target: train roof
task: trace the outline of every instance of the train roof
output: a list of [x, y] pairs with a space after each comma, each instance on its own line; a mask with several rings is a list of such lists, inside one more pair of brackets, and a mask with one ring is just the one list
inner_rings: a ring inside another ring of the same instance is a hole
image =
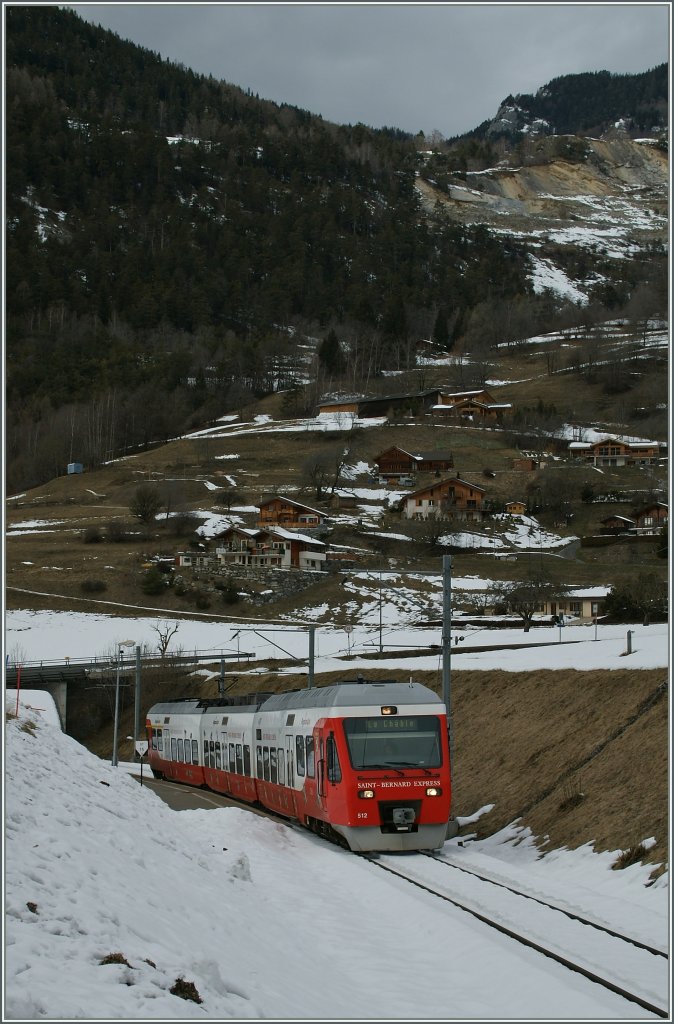
[[302, 708], [360, 706], [387, 704], [442, 704], [442, 699], [433, 691], [422, 684], [410, 681], [406, 683], [392, 680], [376, 681], [360, 680], [354, 681], [346, 681], [323, 687], [310, 688], [272, 695], [262, 706], [262, 710], [267, 711]]

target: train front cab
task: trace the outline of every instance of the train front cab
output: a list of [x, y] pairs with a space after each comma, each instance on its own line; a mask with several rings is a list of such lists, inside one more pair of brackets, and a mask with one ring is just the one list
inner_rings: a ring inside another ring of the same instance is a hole
[[318, 724], [317, 789], [318, 812], [355, 852], [428, 850], [441, 848], [449, 834], [451, 791], [446, 715], [428, 714], [428, 707], [388, 715], [384, 713], [325, 719]]

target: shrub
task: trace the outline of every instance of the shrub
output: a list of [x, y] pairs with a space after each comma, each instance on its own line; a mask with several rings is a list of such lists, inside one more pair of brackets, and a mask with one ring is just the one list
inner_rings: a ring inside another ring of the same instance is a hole
[[563, 790], [564, 798], [557, 809], [563, 812], [570, 810], [580, 805], [585, 798], [585, 794], [582, 791], [581, 780], [578, 778], [565, 782]]
[[80, 589], [85, 593], [99, 593], [107, 590], [107, 584], [105, 581], [98, 579], [86, 579], [81, 582]]
[[106, 534], [108, 542], [118, 543], [123, 541], [126, 539], [127, 533], [124, 523], [114, 520], [106, 524]]
[[235, 604], [241, 599], [236, 586], [232, 583], [224, 585], [222, 585], [217, 589], [220, 589], [223, 602], [227, 604]]
[[104, 539], [98, 526], [88, 526], [83, 530], [82, 537], [84, 543], [100, 543]]
[[185, 981], [182, 977], [178, 977], [170, 990], [170, 993], [186, 1000], [190, 1000], [201, 1005], [202, 1000], [193, 982]]
[[204, 590], [197, 590], [194, 595], [195, 604], [198, 609], [203, 610], [210, 608], [211, 604], [210, 596]]
[[99, 965], [120, 964], [130, 967], [132, 967], [121, 952], [116, 952], [114, 953], [108, 954], [99, 961]]
[[622, 852], [612, 866], [612, 870], [620, 870], [637, 863], [643, 860], [647, 855], [647, 851], [642, 842], [637, 845], [630, 847], [626, 850]]
[[140, 585], [143, 592], [148, 595], [156, 595], [162, 592], [166, 586], [166, 581], [163, 575], [157, 566], [153, 566], [143, 574]]

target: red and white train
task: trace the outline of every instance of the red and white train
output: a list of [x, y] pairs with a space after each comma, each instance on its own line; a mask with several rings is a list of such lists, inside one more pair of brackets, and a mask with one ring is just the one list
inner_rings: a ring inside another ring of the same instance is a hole
[[155, 776], [211, 789], [247, 802], [259, 804], [355, 851], [437, 850], [457, 828], [451, 816], [451, 782], [446, 709], [440, 697], [420, 683], [360, 680], [272, 695], [262, 694], [239, 698], [185, 699], [156, 703], [147, 713], [148, 761]]

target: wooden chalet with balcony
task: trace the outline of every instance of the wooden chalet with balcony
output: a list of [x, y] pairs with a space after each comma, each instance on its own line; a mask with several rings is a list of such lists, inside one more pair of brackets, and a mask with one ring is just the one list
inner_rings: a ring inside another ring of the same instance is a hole
[[432, 415], [450, 416], [474, 422], [480, 420], [497, 422], [512, 412], [512, 404], [499, 402], [485, 389], [456, 392], [437, 391], [436, 400], [431, 408]]
[[289, 530], [320, 530], [326, 526], [329, 519], [323, 512], [284, 496], [276, 495], [260, 503], [259, 507], [257, 525], [259, 529], [275, 527], [282, 527]]
[[457, 518], [468, 521], [478, 521], [482, 519], [484, 497], [487, 491], [478, 485], [469, 482], [458, 477], [438, 481], [428, 486], [411, 492], [403, 501], [403, 514], [408, 519], [425, 520], [432, 517], [449, 518]]
[[630, 465], [656, 465], [660, 462], [661, 456], [666, 450], [666, 446], [656, 441], [647, 441], [608, 435], [592, 442], [578, 441], [571, 441], [568, 445], [568, 451], [571, 456], [596, 467], [609, 466], [620, 467]]
[[281, 528], [255, 530], [231, 526], [216, 538], [215, 556], [220, 566], [279, 568], [324, 569], [326, 560], [325, 544], [315, 538]]
[[378, 469], [379, 476], [386, 479], [397, 478], [401, 476], [411, 476], [419, 472], [445, 472], [454, 468], [454, 460], [451, 452], [439, 450], [428, 450], [416, 452], [411, 452], [400, 447], [394, 446], [377, 455], [373, 460]]
[[663, 526], [666, 526], [668, 522], [668, 504], [658, 501], [650, 504], [644, 507], [635, 513], [635, 530], [637, 534], [657, 534]]

